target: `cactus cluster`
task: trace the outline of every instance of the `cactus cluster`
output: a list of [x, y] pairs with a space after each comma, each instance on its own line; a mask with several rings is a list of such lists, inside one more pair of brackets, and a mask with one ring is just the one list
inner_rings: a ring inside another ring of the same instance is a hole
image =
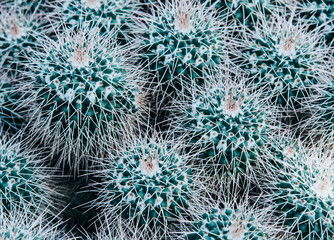
[[279, 240], [333, 240], [334, 234], [333, 101], [333, 16], [334, 2], [327, 0], [289, 1], [285, 0], [0, 0], [0, 239], [37, 240], [88, 239], [92, 240], [131, 239]]

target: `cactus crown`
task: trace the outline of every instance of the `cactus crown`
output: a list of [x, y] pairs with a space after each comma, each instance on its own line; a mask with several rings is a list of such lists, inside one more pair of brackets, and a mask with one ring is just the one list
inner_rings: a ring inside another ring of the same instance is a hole
[[173, 222], [174, 218], [184, 213], [189, 206], [190, 196], [192, 193], [192, 184], [191, 173], [189, 167], [185, 166], [185, 157], [177, 153], [174, 148], [167, 147], [164, 142], [160, 142], [152, 139], [145, 142], [145, 140], [136, 142], [137, 143], [122, 151], [114, 157], [113, 162], [108, 168], [104, 177], [105, 190], [101, 192], [99, 203], [101, 198], [105, 204], [98, 203], [108, 208], [103, 211], [111, 209], [109, 217], [114, 218], [114, 214], [118, 213], [122, 220], [136, 226], [141, 228], [146, 226], [155, 230], [168, 227], [168, 223]]
[[248, 67], [253, 76], [257, 76], [256, 84], [268, 87], [268, 95], [276, 105], [292, 110], [298, 108], [301, 101], [312, 94], [308, 88], [318, 82], [319, 73], [324, 73], [324, 67], [327, 67], [322, 62], [327, 53], [328, 47], [325, 47], [321, 38], [321, 34], [316, 34], [320, 29], [316, 29], [311, 33], [307, 31], [308, 22], [304, 22], [303, 20], [292, 15], [287, 20], [278, 14], [272, 16], [268, 21], [263, 16], [263, 20], [259, 21], [260, 25], [252, 32], [252, 41], [246, 41], [248, 50], [244, 53], [249, 63]]
[[242, 209], [225, 208], [223, 209], [214, 209], [209, 213], [204, 213], [202, 216], [202, 220], [195, 223], [196, 233], [192, 233], [188, 235], [188, 239], [213, 239], [218, 240], [222, 239], [227, 240], [241, 240], [262, 239], [266, 239], [270, 236], [268, 233], [270, 229], [265, 226], [261, 220], [262, 219], [257, 219], [251, 214]]
[[205, 165], [210, 162], [217, 167], [226, 166], [230, 166], [238, 172], [246, 172], [250, 171], [259, 158], [260, 150], [268, 136], [267, 131], [269, 127], [269, 116], [264, 106], [256, 96], [256, 93], [249, 95], [243, 83], [234, 83], [226, 81], [226, 82], [212, 86], [196, 94], [191, 104], [186, 107], [185, 111], [186, 115], [183, 121], [183, 127], [187, 130], [190, 142], [199, 148], [200, 157]]
[[88, 153], [93, 150], [98, 152], [100, 138], [106, 138], [110, 135], [116, 138], [121, 135], [121, 130], [125, 125], [125, 119], [131, 120], [138, 107], [137, 89], [136, 84], [140, 74], [134, 75], [134, 69], [128, 61], [121, 55], [126, 55], [126, 51], [110, 43], [112, 35], [100, 36], [97, 29], [93, 30], [83, 29], [79, 32], [67, 31], [64, 36], [58, 36], [58, 42], [49, 41], [45, 47], [45, 53], [37, 53], [31, 60], [32, 66], [35, 72], [33, 76], [36, 80], [32, 84], [33, 100], [36, 104], [36, 119], [34, 127], [39, 132], [44, 132], [44, 136], [55, 134], [53, 141], [54, 150], [61, 148], [69, 151], [77, 156]]
[[323, 146], [319, 148], [317, 147], [306, 148], [299, 144], [299, 149], [298, 154], [294, 154], [294, 158], [287, 158], [283, 168], [279, 172], [270, 182], [266, 189], [271, 189], [273, 195], [267, 199], [277, 205], [276, 214], [283, 217], [285, 225], [291, 227], [291, 231], [296, 233], [302, 239], [328, 239], [334, 236], [333, 220], [334, 214], [333, 202], [334, 198], [334, 174], [332, 160], [332, 153]]
[[118, 37], [123, 37], [123, 39], [126, 34], [126, 32], [128, 21], [131, 16], [137, 9], [136, 5], [133, 0], [66, 0], [63, 5], [61, 11], [64, 17], [65, 23], [72, 27], [77, 28], [78, 25], [86, 27], [99, 27], [100, 33], [101, 34], [107, 33], [114, 30], [120, 30], [121, 34], [117, 34]]
[[203, 79], [199, 79], [204, 77], [213, 66], [220, 63], [226, 52], [226, 46], [230, 46], [229, 50], [233, 48], [233, 39], [226, 40], [229, 34], [228, 26], [222, 25], [222, 18], [215, 15], [213, 8], [206, 5], [202, 5], [191, 0], [182, 0], [180, 1], [173, 1], [164, 5], [160, 3], [155, 5], [154, 13], [150, 17], [145, 16], [143, 18], [147, 26], [144, 33], [141, 37], [143, 51], [142, 55], [143, 61], [146, 61], [147, 67], [150, 72], [158, 76], [156, 84], [161, 87], [169, 93], [177, 93], [180, 91], [184, 92], [190, 86], [196, 84], [203, 84]]

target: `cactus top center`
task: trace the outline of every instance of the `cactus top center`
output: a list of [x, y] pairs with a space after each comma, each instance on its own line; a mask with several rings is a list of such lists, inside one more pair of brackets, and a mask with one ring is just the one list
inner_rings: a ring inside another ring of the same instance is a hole
[[101, 0], [82, 0], [83, 3], [90, 8], [95, 9], [99, 9], [101, 5]]
[[79, 68], [86, 67], [88, 66], [90, 62], [89, 51], [90, 50], [85, 49], [85, 48], [82, 43], [75, 47], [73, 51], [73, 55], [70, 59], [71, 62], [73, 67]]
[[312, 188], [313, 188], [314, 193], [319, 197], [323, 198], [327, 198], [332, 196], [333, 194], [333, 183], [329, 177], [329, 176], [326, 175], [325, 177], [318, 178]]
[[241, 220], [238, 220], [231, 224], [229, 233], [228, 234], [228, 239], [233, 240], [243, 240], [245, 235], [245, 229]]
[[242, 100], [244, 99], [239, 99], [239, 100], [235, 97], [233, 96], [236, 94], [230, 94], [224, 102], [223, 104], [224, 112], [229, 115], [233, 117], [237, 116], [241, 111]]
[[188, 34], [194, 30], [191, 19], [191, 13], [192, 9], [190, 3], [186, 3], [185, 1], [179, 4], [176, 16], [174, 21], [175, 29], [176, 30], [184, 34]]
[[16, 16], [12, 16], [8, 19], [7, 26], [7, 31], [6, 31], [8, 35], [9, 36], [14, 39], [18, 39], [24, 37], [26, 33], [26, 30], [24, 26], [19, 21]]
[[160, 170], [159, 165], [159, 161], [153, 155], [152, 157], [150, 153], [149, 155], [144, 155], [142, 159], [141, 160], [141, 165], [140, 163], [141, 168], [141, 172], [145, 175], [149, 177], [152, 177], [156, 175], [159, 171]]
[[280, 51], [279, 51], [281, 55], [286, 56], [294, 56], [296, 55], [296, 51], [297, 41], [295, 41], [294, 36], [289, 36], [281, 42], [280, 47]]

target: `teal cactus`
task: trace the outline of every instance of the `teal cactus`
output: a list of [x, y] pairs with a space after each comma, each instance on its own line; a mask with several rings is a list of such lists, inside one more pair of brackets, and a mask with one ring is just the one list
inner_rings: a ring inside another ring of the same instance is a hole
[[201, 0], [201, 2], [212, 5], [216, 8], [223, 14], [229, 14], [231, 20], [236, 20], [242, 26], [247, 28], [254, 29], [257, 21], [259, 12], [265, 14], [268, 19], [272, 13], [282, 8], [282, 1], [278, 0], [236, 0], [238, 1], [230, 0]]
[[74, 237], [67, 234], [58, 228], [59, 228], [60, 223], [54, 225], [47, 221], [46, 216], [46, 212], [41, 213], [41, 214], [36, 211], [33, 212], [25, 210], [20, 210], [16, 209], [16, 210], [9, 214], [4, 214], [1, 210], [0, 223], [0, 238], [4, 240], [13, 240], [11, 239], [20, 240], [44, 240], [48, 239], [53, 240], [64, 240], [75, 239]]
[[67, 25], [71, 27], [78, 28], [78, 26], [95, 27], [99, 28], [101, 34], [109, 33], [111, 31], [118, 30], [117, 37], [121, 43], [123, 40], [129, 40], [128, 32], [129, 28], [128, 25], [132, 16], [138, 9], [137, 4], [132, 0], [82, 0], [84, 1], [76, 0], [65, 0], [61, 9], [61, 13], [64, 19], [63, 20]]
[[27, 12], [25, 7], [19, 7], [9, 4], [1, 4], [0, 7], [0, 63], [2, 64], [1, 68], [5, 70], [10, 71], [13, 76], [17, 75], [17, 71], [23, 71], [25, 68], [25, 64], [27, 61], [27, 56], [32, 53], [32, 50], [38, 48], [39, 45], [38, 40], [39, 36], [48, 31], [45, 27], [45, 22], [36, 14]]
[[[261, 151], [264, 151], [270, 128], [270, 116], [266, 110], [266, 105], [259, 100], [255, 92], [251, 96], [249, 90], [241, 83], [235, 83], [227, 81], [202, 89], [196, 93], [191, 103], [187, 104], [183, 111], [185, 114], [182, 121], [182, 128], [187, 132], [188, 138], [193, 149], [199, 152], [199, 156], [203, 164], [215, 168], [220, 168], [223, 166], [229, 166], [237, 172], [245, 173], [249, 174], [261, 158]], [[213, 79], [217, 81], [219, 77]]]
[[20, 95], [17, 87], [15, 87], [14, 81], [8, 75], [4, 73], [0, 73], [0, 130], [8, 132], [16, 132], [21, 126], [23, 122], [23, 118], [21, 112], [17, 110], [18, 106], [20, 103]]
[[67, 160], [70, 167], [77, 170], [82, 163], [79, 159], [72, 161], [72, 157], [81, 159], [83, 155], [95, 154], [99, 155], [103, 147], [121, 136], [124, 128], [130, 128], [135, 113], [139, 115], [139, 110], [142, 99], [138, 91], [137, 81], [140, 77], [140, 71], [135, 72], [136, 68], [131, 66], [131, 60], [126, 57], [126, 51], [110, 43], [110, 37], [100, 37], [98, 31], [89, 30], [77, 33], [68, 30], [64, 37], [59, 35], [58, 42], [48, 41], [45, 45], [45, 53], [38, 52], [31, 58], [32, 78], [36, 79], [31, 83], [31, 91], [29, 104], [33, 104], [35, 109], [31, 131], [46, 144], [51, 144], [53, 153], [60, 154], [59, 163], [65, 164]]
[[306, 100], [309, 105], [312, 112], [312, 118], [308, 121], [303, 124], [305, 128], [309, 129], [311, 134], [316, 137], [323, 135], [327, 136], [329, 139], [329, 141], [332, 141], [332, 135], [334, 128], [334, 110], [333, 106], [334, 102], [334, 84], [332, 74], [321, 83], [314, 86], [314, 90], [318, 92], [318, 94]]
[[0, 202], [2, 207], [9, 211], [14, 207], [23, 208], [32, 208], [43, 205], [52, 205], [48, 200], [48, 196], [51, 197], [51, 195], [47, 195], [53, 191], [51, 191], [46, 180], [49, 172], [44, 170], [37, 155], [26, 150], [22, 150], [20, 144], [16, 143], [12, 140], [8, 140], [3, 136], [0, 142]]
[[254, 217], [251, 212], [246, 211], [242, 209], [225, 208], [223, 209], [213, 209], [210, 213], [206, 213], [202, 215], [202, 219], [194, 224], [194, 232], [187, 235], [187, 239], [192, 240], [202, 239], [223, 240], [262, 240], [269, 239], [269, 234], [273, 231], [265, 223], [264, 219], [261, 220]]
[[281, 15], [274, 15], [270, 21], [263, 19], [257, 29], [244, 41], [247, 46], [244, 54], [245, 58], [248, 63], [247, 67], [252, 75], [256, 77], [255, 81], [255, 85], [265, 87], [264, 95], [270, 98], [272, 103], [280, 107], [283, 111], [287, 112], [287, 117], [294, 118], [305, 118], [307, 109], [307, 106], [301, 105], [304, 100], [314, 94], [311, 90], [313, 85], [319, 82], [320, 76], [326, 73], [328, 66], [323, 60], [329, 58], [329, 48], [324, 45], [322, 35], [316, 31], [312, 33], [306, 31], [309, 23], [291, 15], [289, 21]]
[[334, 6], [332, 0], [311, 0], [307, 1], [303, 1], [293, 2], [286, 1], [288, 6], [293, 10], [294, 10], [303, 17], [310, 20], [312, 23], [309, 29], [312, 30], [318, 27], [322, 28], [324, 31], [325, 38], [328, 44], [332, 44], [331, 43], [334, 37]]
[[182, 214], [185, 214], [191, 201], [192, 189], [192, 180], [190, 168], [185, 165], [186, 157], [177, 153], [176, 146], [170, 147], [166, 146], [166, 142], [142, 139], [122, 150], [108, 163], [103, 175], [104, 180], [99, 192], [99, 197], [96, 202], [96, 206], [101, 207], [102, 214], [108, 218], [110, 222], [120, 218], [122, 223], [128, 226], [134, 226], [142, 230], [145, 228], [152, 229], [152, 232], [148, 231], [151, 236], [155, 234], [161, 229], [165, 229]]
[[[164, 4], [160, 3], [156, 4], [152, 14], [141, 18], [146, 24], [141, 39], [142, 52], [141, 57], [147, 69], [155, 78], [149, 87], [161, 91], [165, 95], [176, 95], [180, 96], [189, 93], [189, 88], [194, 85], [202, 85], [204, 76], [216, 65], [222, 62], [224, 57], [228, 54], [232, 55], [235, 53], [234, 42], [238, 40], [232, 38], [231, 34], [233, 27], [221, 25], [224, 21], [224, 17], [217, 16], [213, 8], [202, 5], [193, 1], [183, 0]], [[142, 23], [137, 30], [142, 31]]]
[[[318, 239], [324, 240], [333, 238], [334, 234], [334, 210], [333, 206], [334, 194], [334, 190], [333, 186], [334, 180], [334, 173], [332, 165], [332, 153], [328, 152], [325, 146], [306, 148], [299, 144], [294, 152], [290, 147], [282, 168], [277, 169], [272, 167], [273, 175], [265, 174], [262, 187], [267, 194], [265, 194], [266, 198], [265, 202], [275, 207], [275, 214], [283, 219], [285, 226], [289, 227], [291, 232], [295, 233], [296, 238], [305, 240]], [[296, 152], [297, 148], [301, 150]]]

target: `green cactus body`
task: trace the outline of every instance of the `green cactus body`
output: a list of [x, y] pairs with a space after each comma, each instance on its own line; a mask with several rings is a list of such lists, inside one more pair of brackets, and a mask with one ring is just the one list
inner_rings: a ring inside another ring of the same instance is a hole
[[90, 36], [84, 33], [73, 36], [61, 43], [51, 44], [51, 48], [46, 50], [45, 59], [42, 59], [35, 72], [35, 80], [32, 84], [34, 99], [37, 103], [37, 119], [34, 126], [37, 132], [44, 133], [47, 137], [50, 133], [56, 134], [55, 139], [43, 139], [47, 142], [51, 142], [54, 149], [63, 148], [64, 154], [73, 153], [77, 156], [83, 154], [97, 153], [101, 146], [101, 139], [114, 138], [121, 136], [126, 120], [128, 128], [134, 113], [137, 111], [135, 82], [137, 76], [131, 75], [133, 69], [117, 55], [123, 52], [117, 48], [109, 48], [96, 38], [100, 37], [94, 34]]
[[156, 83], [166, 93], [176, 94], [180, 92], [186, 93], [186, 91], [191, 85], [204, 83], [202, 77], [206, 75], [211, 68], [221, 62], [224, 56], [225, 40], [224, 30], [219, 23], [222, 19], [216, 17], [211, 9], [190, 3], [183, 3], [187, 1], [175, 2], [171, 3], [172, 7], [162, 5], [157, 7], [156, 13], [146, 20], [148, 27], [145, 31], [142, 39], [143, 51], [142, 55], [149, 71], [156, 76]]
[[10, 231], [5, 231], [7, 232], [0, 233], [0, 237], [1, 235], [2, 239], [7, 240], [15, 239], [20, 240], [41, 240], [43, 239], [33, 236], [33, 234], [28, 230], [30, 229], [24, 229], [12, 228], [14, 229], [10, 229]]
[[40, 33], [44, 30], [41, 28], [42, 24], [35, 16], [24, 12], [25, 8], [19, 8], [17, 9], [10, 5], [5, 5], [0, 13], [0, 62], [3, 62], [2, 68], [12, 72], [12, 76], [16, 74], [15, 71], [24, 69], [24, 64], [27, 60], [26, 56], [32, 53], [32, 49], [36, 49], [38, 46], [38, 34], [35, 33]]
[[260, 222], [253, 217], [246, 216], [246, 215], [237, 209], [226, 208], [222, 210], [214, 209], [210, 214], [206, 213], [202, 215], [202, 220], [195, 224], [195, 231], [187, 236], [187, 239], [192, 240], [202, 239], [209, 240], [264, 240], [269, 239], [265, 226]]
[[331, 43], [334, 37], [334, 6], [333, 1], [329, 0], [311, 0], [309, 1], [304, 1], [300, 3], [297, 4], [297, 12], [300, 13], [303, 18], [308, 19], [313, 22], [308, 29], [312, 30], [320, 26], [324, 31], [325, 36], [327, 43]]
[[38, 194], [42, 194], [42, 185], [43, 187], [42, 178], [38, 175], [42, 173], [38, 171], [38, 167], [34, 164], [36, 164], [31, 157], [23, 152], [20, 152], [17, 145], [9, 145], [1, 142], [0, 157], [0, 197], [2, 205], [8, 210], [10, 211], [12, 207], [17, 206], [21, 204], [26, 204], [21, 206], [23, 206], [34, 203], [37, 204], [42, 198], [39, 197]]
[[74, 239], [70, 237], [72, 237], [61, 230], [57, 229], [59, 224], [55, 223], [51, 224], [45, 217], [45, 212], [33, 211], [26, 209], [13, 209], [13, 211], [5, 215], [1, 210], [0, 223], [0, 239], [5, 240], [47, 240], [57, 240]]
[[4, 76], [0, 76], [0, 129], [3, 131], [7, 131], [7, 132], [12, 130], [15, 131], [20, 128], [21, 125], [23, 121], [22, 122], [22, 117], [19, 112], [15, 110], [19, 101], [20, 96], [17, 92], [17, 89], [14, 88], [10, 82], [9, 77], [6, 75], [2, 75]]
[[258, 13], [264, 14], [268, 19], [273, 12], [278, 10], [283, 6], [279, 1], [269, 0], [210, 0], [212, 1], [205, 0], [201, 0], [201, 2], [211, 5], [218, 9], [221, 14], [227, 13], [231, 14], [230, 20], [235, 20], [241, 24], [249, 29], [254, 29], [256, 22], [258, 19]]
[[107, 177], [108, 181], [107, 192], [104, 197], [108, 194], [112, 200], [108, 205], [112, 205], [116, 207], [112, 212], [112, 216], [116, 210], [121, 215], [124, 220], [132, 220], [140, 225], [157, 226], [166, 225], [164, 221], [172, 219], [185, 212], [189, 205], [189, 197], [191, 193], [191, 179], [190, 170], [183, 166], [183, 160], [182, 156], [157, 143], [151, 143], [147, 145], [139, 145], [130, 149], [115, 159], [115, 163], [108, 173]]
[[196, 97], [191, 106], [187, 108], [188, 115], [185, 120], [184, 126], [189, 132], [190, 140], [192, 144], [198, 145], [201, 159], [205, 161], [213, 161], [215, 165], [232, 165], [239, 172], [244, 172], [249, 170], [252, 165], [256, 164], [260, 152], [260, 148], [262, 148], [267, 137], [267, 132], [266, 115], [262, 106], [256, 100], [246, 96], [246, 92], [239, 89], [229, 88], [228, 86], [225, 88], [214, 88], [203, 94]]
[[334, 235], [334, 209], [333, 205], [334, 199], [334, 178], [333, 169], [330, 163], [321, 160], [308, 162], [308, 157], [300, 153], [297, 159], [290, 159], [285, 170], [280, 173], [280, 177], [274, 183], [272, 200], [276, 207], [276, 214], [283, 217], [285, 225], [291, 228], [290, 230], [298, 235], [298, 239], [308, 240], [315, 239], [332, 239]]
[[[265, 96], [271, 99], [272, 103], [285, 110], [294, 111], [298, 112], [301, 107], [301, 102], [313, 94], [310, 87], [317, 83], [319, 75], [324, 72], [322, 61], [325, 55], [319, 40], [319, 35], [308, 34], [305, 30], [305, 27], [299, 23], [295, 25], [281, 18], [279, 18], [263, 24], [262, 29], [260, 34], [253, 33], [253, 41], [247, 42], [248, 48], [245, 52], [245, 58], [250, 63], [246, 66], [255, 78], [255, 84], [259, 87], [264, 87]], [[304, 117], [299, 113], [300, 117]]]
[[136, 5], [133, 0], [67, 0], [64, 4], [62, 11], [66, 23], [73, 27], [83, 26], [84, 27], [98, 27], [101, 34], [109, 33], [113, 30], [120, 30], [117, 37], [123, 40], [127, 34], [129, 20], [136, 10], [137, 9]]

